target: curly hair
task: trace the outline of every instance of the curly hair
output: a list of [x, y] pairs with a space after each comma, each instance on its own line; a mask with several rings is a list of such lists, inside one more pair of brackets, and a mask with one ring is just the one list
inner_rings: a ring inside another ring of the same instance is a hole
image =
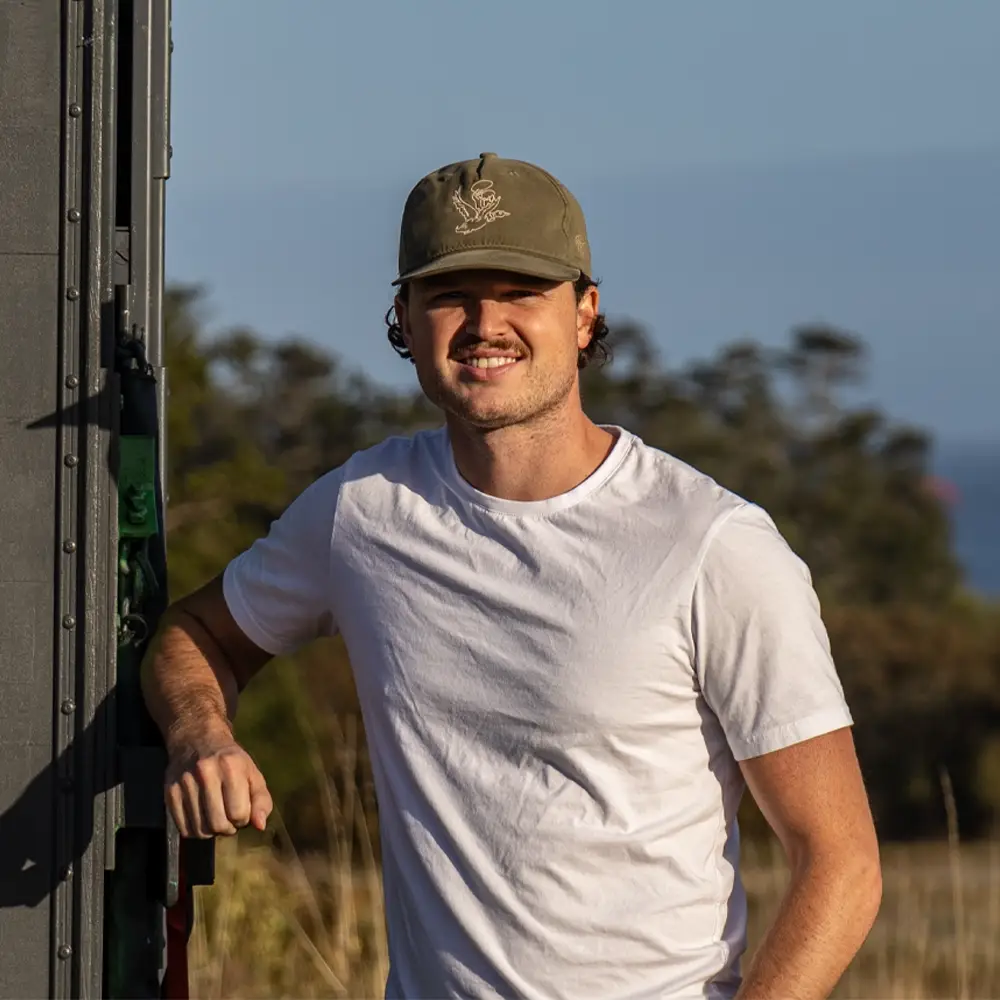
[[[611, 352], [608, 340], [610, 332], [604, 314], [598, 314], [594, 320], [591, 339], [587, 346], [578, 352], [577, 368], [581, 370], [592, 365], [601, 366], [611, 359]], [[414, 363], [412, 355], [406, 346], [398, 320], [395, 315], [395, 307], [391, 305], [385, 316], [388, 340], [393, 348], [400, 357]], [[578, 303], [590, 287], [598, 287], [599, 281], [583, 275], [573, 284]], [[400, 296], [406, 298], [406, 284], [400, 287]]]

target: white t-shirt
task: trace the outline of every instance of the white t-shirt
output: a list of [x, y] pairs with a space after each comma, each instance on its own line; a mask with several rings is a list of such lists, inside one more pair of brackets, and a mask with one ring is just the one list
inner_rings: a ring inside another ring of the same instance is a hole
[[275, 654], [289, 653], [316, 636], [342, 633], [353, 665], [373, 764], [383, 842], [385, 908], [391, 961], [385, 996], [599, 1000], [733, 996], [745, 943], [746, 906], [738, 874], [737, 809], [744, 787], [738, 762], [851, 724], [808, 571], [763, 511], [622, 428], [608, 428], [619, 435], [611, 453], [594, 474], [568, 493], [534, 503], [498, 499], [474, 490], [458, 473], [445, 429], [384, 441], [317, 480], [224, 575], [224, 593], [237, 623], [256, 644]]

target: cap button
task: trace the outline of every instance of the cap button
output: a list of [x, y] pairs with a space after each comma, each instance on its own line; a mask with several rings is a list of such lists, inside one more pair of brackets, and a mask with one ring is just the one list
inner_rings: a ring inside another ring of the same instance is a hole
[[497, 158], [497, 154], [493, 152], [484, 152], [480, 154], [480, 159], [484, 159], [492, 157], [493, 158]]

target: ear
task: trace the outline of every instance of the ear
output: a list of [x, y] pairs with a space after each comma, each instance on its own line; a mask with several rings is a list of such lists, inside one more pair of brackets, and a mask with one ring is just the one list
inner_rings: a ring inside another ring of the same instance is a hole
[[590, 344], [596, 319], [599, 313], [599, 292], [596, 286], [591, 285], [584, 293], [577, 305], [577, 329], [578, 349], [583, 350]]
[[408, 351], [412, 354], [413, 350], [412, 337], [407, 309], [407, 297], [403, 295], [397, 294], [393, 303], [395, 315], [400, 328], [401, 335]]

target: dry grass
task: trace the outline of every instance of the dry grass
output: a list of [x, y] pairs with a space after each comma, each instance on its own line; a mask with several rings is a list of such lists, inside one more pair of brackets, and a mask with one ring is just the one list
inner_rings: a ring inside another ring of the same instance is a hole
[[[353, 778], [360, 740], [355, 720], [350, 720], [337, 732], [336, 764], [344, 794], [337, 795], [337, 782], [330, 780], [312, 733], [305, 730], [330, 840], [324, 855], [302, 858], [286, 846], [280, 853], [273, 845], [244, 849], [236, 837], [217, 841], [215, 886], [195, 888], [195, 927], [189, 949], [192, 997], [299, 998], [315, 997], [370, 998], [382, 996], [387, 968], [387, 950], [382, 907], [382, 884], [369, 833], [370, 826]], [[286, 833], [281, 815], [276, 809], [268, 825], [272, 833]], [[287, 835], [281, 838], [285, 845], [292, 843]]]
[[[307, 733], [328, 827], [330, 848], [321, 856], [304, 858], [268, 845], [248, 848], [233, 837], [218, 842], [216, 885], [196, 889], [196, 925], [190, 948], [192, 998], [381, 998], [387, 966], [380, 877], [368, 833], [370, 826], [352, 777], [361, 737], [351, 724], [337, 734], [339, 781], [331, 781], [313, 738]], [[947, 775], [942, 777], [951, 834], [947, 843], [883, 846], [883, 907], [872, 933], [834, 995], [856, 998], [953, 998], [963, 1000], [1000, 999], [1000, 843], [960, 844]], [[750, 951], [778, 909], [787, 876], [779, 848], [774, 843], [744, 846], [743, 874], [750, 905]], [[271, 829], [282, 830], [281, 816], [275, 813]]]
[[[833, 996], [875, 1000], [894, 998], [957, 1000], [986, 1000], [1000, 997], [1000, 841], [979, 844], [951, 845], [944, 843], [882, 845], [884, 891], [882, 908], [871, 934]], [[787, 877], [779, 847], [772, 844], [746, 847], [744, 859], [744, 880], [750, 902], [750, 949], [759, 940], [778, 908]]]

